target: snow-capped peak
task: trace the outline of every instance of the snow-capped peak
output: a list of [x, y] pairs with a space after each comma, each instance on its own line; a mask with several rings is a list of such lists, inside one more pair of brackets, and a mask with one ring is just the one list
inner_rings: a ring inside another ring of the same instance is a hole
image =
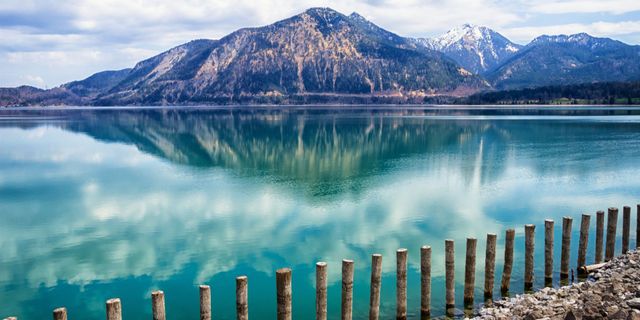
[[464, 25], [455, 28], [436, 38], [434, 42], [437, 46], [441, 48], [445, 48], [450, 46], [462, 40], [465, 42], [481, 42], [484, 40], [490, 40], [491, 36], [491, 30], [485, 27], [469, 24], [462, 24]]
[[439, 37], [431, 39], [418, 39], [417, 42], [430, 49], [440, 51], [448, 55], [469, 70], [479, 73], [490, 69], [494, 67], [506, 58], [514, 54], [520, 50], [521, 46], [513, 43], [503, 36], [489, 28], [467, 23], [452, 29]]
[[351, 19], [360, 21], [365, 22], [370, 22], [367, 19], [358, 13], [356, 12], [352, 12], [349, 16]]
[[563, 43], [572, 42], [576, 43], [581, 42], [585, 42], [597, 39], [585, 33], [577, 33], [579, 34], [565, 35], [564, 34], [558, 35], [543, 35], [536, 38], [532, 41], [532, 44], [541, 43], [550, 43], [548, 42]]
[[621, 42], [607, 38], [602, 38], [594, 37], [586, 33], [577, 33], [579, 34], [565, 35], [543, 35], [536, 38], [527, 46], [532, 46], [548, 44], [552, 43], [561, 44], [571, 44], [591, 47], [592, 49], [608, 47], [612, 48], [619, 47], [623, 46], [624, 48], [625, 44]]

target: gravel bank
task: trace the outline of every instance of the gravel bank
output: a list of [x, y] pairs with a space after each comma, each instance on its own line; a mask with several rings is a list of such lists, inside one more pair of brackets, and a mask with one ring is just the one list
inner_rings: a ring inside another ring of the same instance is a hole
[[587, 281], [559, 288], [545, 288], [533, 294], [526, 294], [495, 302], [493, 306], [480, 309], [475, 319], [605, 319], [640, 320], [640, 253], [633, 251], [625, 255], [617, 257], [604, 267], [594, 273], [590, 274]]

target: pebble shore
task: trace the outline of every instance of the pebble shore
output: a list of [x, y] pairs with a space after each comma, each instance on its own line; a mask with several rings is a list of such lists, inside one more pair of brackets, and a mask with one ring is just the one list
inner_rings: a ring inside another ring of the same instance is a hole
[[607, 319], [640, 320], [640, 253], [636, 251], [631, 251], [626, 254], [615, 258], [602, 268], [589, 275], [586, 281], [558, 288], [544, 288], [535, 293], [518, 295], [512, 298], [496, 301], [490, 307], [486, 306], [478, 311], [477, 315], [473, 319], [489, 319], [493, 320], [514, 319]]

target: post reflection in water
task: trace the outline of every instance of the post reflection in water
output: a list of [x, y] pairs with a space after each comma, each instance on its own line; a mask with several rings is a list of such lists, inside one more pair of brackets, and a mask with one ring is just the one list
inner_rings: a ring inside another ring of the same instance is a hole
[[[355, 260], [354, 319], [368, 315], [370, 254], [383, 253], [381, 319], [395, 314], [395, 250], [408, 247], [408, 316], [419, 317], [419, 247], [432, 245], [432, 315], [444, 313], [444, 238], [456, 240], [456, 298], [461, 308], [465, 237], [478, 237], [478, 266], [483, 266], [486, 233], [498, 233], [496, 279], [500, 279], [505, 228], [514, 227], [517, 231], [512, 291], [523, 291], [524, 223], [537, 224], [536, 243], [542, 243], [544, 219], [572, 215], [636, 203], [640, 188], [636, 163], [640, 152], [640, 113], [633, 110], [502, 110], [370, 109], [238, 108], [234, 109], [84, 110], [3, 111], [0, 116], [0, 301], [1, 311], [28, 319], [49, 317], [54, 307], [66, 306], [72, 318], [101, 318], [106, 298], [121, 297], [124, 318], [150, 317], [150, 293], [157, 288], [165, 292], [168, 319], [198, 318], [198, 283], [211, 284], [214, 319], [235, 318], [235, 276], [249, 276], [249, 313], [252, 318], [275, 318], [275, 270], [284, 266], [293, 268], [293, 317], [311, 320], [315, 314], [315, 261], [328, 261], [328, 318], [340, 318], [340, 262], [343, 258]], [[536, 250], [535, 287], [543, 286], [543, 250]], [[476, 276], [476, 301], [482, 301], [484, 269], [479, 267]], [[592, 262], [594, 246], [590, 242], [587, 260]]]

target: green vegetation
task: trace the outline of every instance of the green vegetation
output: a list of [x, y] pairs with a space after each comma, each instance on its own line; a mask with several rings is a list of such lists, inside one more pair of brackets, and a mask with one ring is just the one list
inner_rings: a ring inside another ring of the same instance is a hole
[[507, 105], [516, 104], [548, 104], [571, 105], [587, 104], [589, 105], [602, 104], [613, 105], [617, 104], [621, 105], [640, 104], [640, 82], [612, 82], [608, 83], [596, 83], [562, 86], [549, 86], [533, 88], [480, 93], [464, 98], [457, 99], [454, 104], [503, 104]]

